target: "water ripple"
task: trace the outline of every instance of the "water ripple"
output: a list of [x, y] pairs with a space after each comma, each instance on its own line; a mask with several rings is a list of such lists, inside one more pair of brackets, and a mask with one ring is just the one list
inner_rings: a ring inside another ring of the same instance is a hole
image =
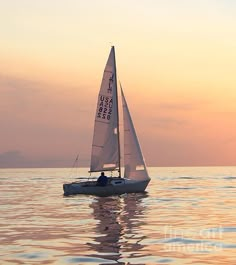
[[[0, 255], [0, 264], [61, 264], [118, 264], [122, 265], [167, 264], [175, 265], [196, 264], [215, 264], [216, 256], [218, 265], [233, 264], [236, 259], [235, 251], [236, 245], [235, 208], [236, 195], [234, 182], [236, 173], [236, 168], [205, 168], [149, 168], [152, 178], [146, 194], [132, 194], [103, 198], [88, 196], [78, 196], [64, 197], [62, 191], [62, 185], [68, 175], [68, 169], [28, 169], [0, 170], [0, 183], [1, 187], [0, 200], [0, 238], [1, 242]], [[86, 174], [86, 168], [82, 174]]]

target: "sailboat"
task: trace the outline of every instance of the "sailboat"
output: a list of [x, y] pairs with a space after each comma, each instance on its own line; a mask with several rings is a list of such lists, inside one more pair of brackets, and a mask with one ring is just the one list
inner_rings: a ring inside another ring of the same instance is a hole
[[90, 173], [103, 172], [109, 171], [118, 173], [118, 177], [108, 177], [108, 183], [104, 186], [98, 185], [97, 181], [91, 180], [79, 182], [75, 182], [63, 184], [64, 195], [85, 194], [89, 195], [104, 196], [118, 195], [126, 193], [131, 193], [144, 192], [150, 180], [139, 142], [136, 133], [127, 104], [122, 87], [120, 85], [123, 110], [124, 128], [124, 172], [122, 177], [121, 166], [121, 154], [118, 99], [117, 78], [115, 52], [114, 46], [112, 46], [104, 71], [101, 85], [98, 97], [95, 119], [93, 139], [91, 156]]

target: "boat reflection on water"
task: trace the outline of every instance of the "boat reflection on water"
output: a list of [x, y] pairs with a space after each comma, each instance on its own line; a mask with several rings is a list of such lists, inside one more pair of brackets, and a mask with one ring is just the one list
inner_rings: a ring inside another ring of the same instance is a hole
[[[105, 264], [114, 264], [114, 260], [118, 264], [132, 264], [132, 258], [136, 258], [135, 253], [139, 252], [139, 258], [141, 255], [143, 246], [141, 242], [144, 237], [143, 235], [141, 226], [145, 225], [145, 198], [148, 197], [147, 193], [127, 194], [122, 196], [110, 197], [98, 197], [92, 202], [91, 207], [93, 209], [94, 217], [97, 222], [95, 229], [96, 235], [95, 242], [90, 244], [91, 248], [97, 252], [96, 257], [98, 257], [106, 260]], [[137, 264], [144, 264], [142, 263], [134, 263]], [[107, 263], [107, 262], [111, 261], [111, 263]]]

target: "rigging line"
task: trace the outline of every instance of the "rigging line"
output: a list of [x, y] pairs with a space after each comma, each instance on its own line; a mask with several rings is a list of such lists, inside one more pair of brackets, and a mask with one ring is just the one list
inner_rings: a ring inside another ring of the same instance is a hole
[[76, 157], [76, 158], [73, 163], [72, 167], [69, 174], [70, 178], [72, 176], [73, 170], [76, 166], [76, 162], [77, 163], [77, 167], [78, 167], [79, 155], [78, 153]]
[[73, 169], [76, 165], [77, 162], [78, 164], [79, 155], [79, 153], [76, 157], [76, 158], [73, 164]]

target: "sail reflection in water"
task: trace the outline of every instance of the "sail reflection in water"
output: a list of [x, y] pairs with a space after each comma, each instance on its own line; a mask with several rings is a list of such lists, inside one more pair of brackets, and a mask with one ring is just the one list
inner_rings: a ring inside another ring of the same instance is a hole
[[[127, 264], [125, 260], [135, 257], [135, 252], [139, 252], [138, 256], [142, 256], [141, 252], [142, 252], [143, 245], [140, 243], [144, 237], [142, 234], [142, 230], [141, 226], [145, 224], [145, 218], [143, 218], [145, 210], [145, 205], [142, 200], [149, 195], [145, 194], [130, 194], [119, 197], [107, 197], [97, 198], [92, 202], [91, 207], [93, 209], [94, 217], [98, 222], [95, 228], [95, 233], [100, 236], [96, 236], [95, 242], [90, 244], [91, 248], [97, 252], [96, 257], [118, 262], [115, 264]], [[142, 263], [134, 263], [137, 264], [144, 264]]]
[[68, 169], [0, 169], [0, 184], [1, 188], [0, 197], [0, 264], [9, 265], [21, 264], [80, 265], [120, 264], [131, 265], [144, 264], [153, 265], [160, 264], [183, 265], [195, 264], [222, 265], [236, 265], [236, 231], [235, 216], [236, 186], [236, 167], [225, 167], [205, 168], [149, 168], [152, 181], [146, 194], [132, 194], [101, 198], [94, 196], [74, 196], [64, 197], [61, 190], [61, 186], [64, 181], [62, 177], [68, 174]]

